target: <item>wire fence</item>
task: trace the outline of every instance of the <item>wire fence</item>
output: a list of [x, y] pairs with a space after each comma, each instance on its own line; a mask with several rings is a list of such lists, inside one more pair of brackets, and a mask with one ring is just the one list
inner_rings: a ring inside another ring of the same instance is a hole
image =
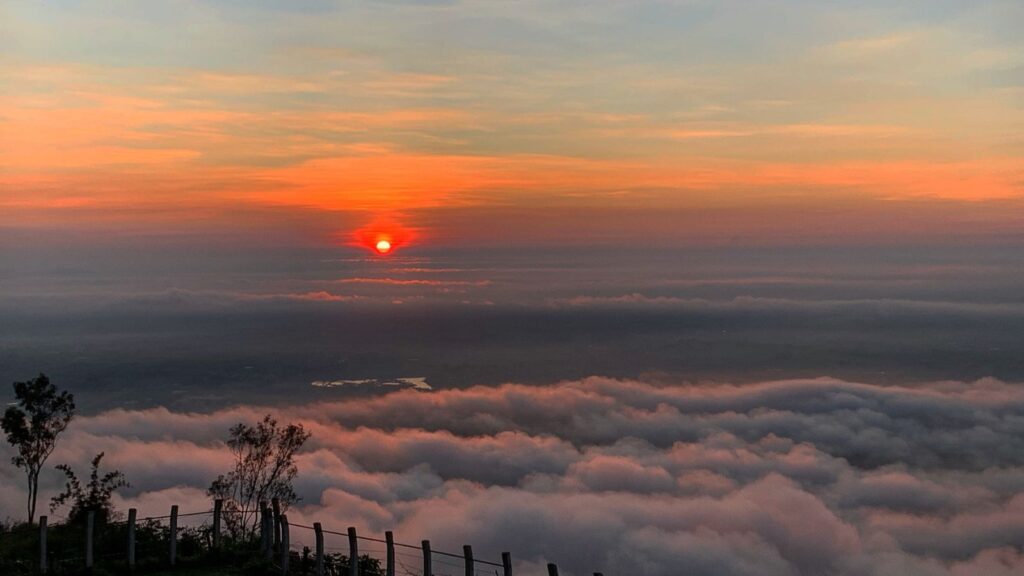
[[110, 516], [104, 511], [82, 513], [63, 522], [49, 523], [47, 516], [40, 517], [38, 524], [14, 527], [0, 534], [0, 575], [33, 574], [71, 575], [100, 569], [111, 572], [157, 569], [208, 561], [219, 549], [250, 553], [257, 549], [251, 539], [237, 538], [222, 529], [223, 520], [230, 514], [218, 505], [213, 510], [179, 513], [177, 505], [172, 507], [169, 514], [138, 517], [135, 509], [130, 509], [127, 516]]
[[[475, 557], [471, 546], [464, 546], [461, 554], [432, 548], [429, 540], [423, 540], [419, 545], [396, 541], [390, 530], [381, 538], [359, 534], [353, 526], [342, 532], [322, 527], [320, 523], [310, 525], [289, 522], [276, 500], [269, 506], [262, 502], [258, 510], [226, 509], [216, 500], [212, 510], [180, 513], [175, 505], [167, 515], [137, 517], [135, 508], [130, 510], [127, 518], [107, 518], [105, 514], [89, 512], [67, 522], [48, 525], [46, 516], [41, 517], [38, 526], [25, 525], [2, 534], [7, 548], [25, 551], [36, 549], [35, 560], [23, 554], [13, 559], [0, 555], [0, 573], [70, 575], [99, 569], [133, 572], [203, 563], [212, 560], [261, 564], [268, 570], [284, 576], [512, 576], [511, 554], [504, 552], [499, 561]], [[548, 564], [548, 576], [558, 576], [557, 565]]]
[[[392, 533], [387, 532], [384, 539], [360, 535], [351, 527], [345, 533], [319, 527], [289, 522], [287, 547], [289, 551], [289, 558], [284, 569], [289, 574], [304, 576], [348, 576], [352, 575], [350, 558], [358, 558], [358, 575], [363, 576], [479, 576], [511, 576], [511, 559], [509, 554], [504, 554], [501, 563], [475, 558], [471, 546], [465, 546], [462, 554], [432, 549], [428, 540], [416, 545], [395, 541]], [[322, 556], [325, 566], [318, 566], [317, 561]]]

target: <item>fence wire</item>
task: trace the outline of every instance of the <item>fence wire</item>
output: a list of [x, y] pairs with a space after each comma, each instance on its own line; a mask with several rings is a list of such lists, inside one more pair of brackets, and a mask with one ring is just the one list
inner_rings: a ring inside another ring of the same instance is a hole
[[[236, 540], [238, 521], [243, 513], [236, 510], [221, 510], [220, 553], [226, 547], [239, 551], [246, 549], [243, 555], [234, 557], [245, 561], [266, 558], [281, 569], [287, 564], [289, 576], [316, 576], [318, 563], [322, 564], [324, 576], [349, 576], [350, 533], [321, 528], [322, 558], [317, 557], [317, 529], [302, 523], [287, 523], [287, 552], [279, 544], [284, 535], [284, 515], [280, 516], [266, 539], [269, 550], [262, 549], [262, 527], [257, 524], [257, 535], [250, 534]], [[462, 554], [431, 548], [428, 555], [431, 573], [424, 574], [424, 545], [417, 545], [383, 538], [355, 533], [360, 576], [386, 575], [390, 552], [395, 576], [466, 576], [468, 549]], [[86, 565], [86, 523], [82, 518], [71, 522], [50, 524], [47, 528], [47, 566], [51, 575], [80, 574]], [[176, 515], [175, 564], [186, 564], [211, 557], [214, 550], [214, 510], [180, 513]], [[162, 568], [170, 564], [171, 552], [172, 514], [136, 518], [134, 527], [135, 541], [135, 566], [141, 569]], [[123, 518], [93, 523], [93, 568], [121, 570], [129, 565], [128, 542], [129, 523]], [[474, 576], [505, 576], [504, 563], [473, 557], [469, 572]], [[26, 526], [18, 529], [20, 538], [37, 551], [34, 561], [19, 561], [21, 565], [38, 568], [39, 527]], [[13, 532], [3, 535], [8, 539]]]
[[[83, 573], [90, 561], [94, 570], [125, 571], [129, 566], [129, 516], [119, 515], [108, 519], [103, 513], [92, 514], [92, 537], [91, 556], [87, 551], [89, 514], [61, 522], [47, 522], [45, 530], [45, 563], [48, 574], [58, 575]], [[172, 514], [134, 518], [134, 566], [139, 569], [162, 568], [171, 564], [171, 552]], [[175, 518], [175, 564], [187, 564], [209, 558], [214, 548], [213, 527], [213, 510], [179, 513]], [[2, 537], [6, 545], [0, 551], [0, 574], [33, 574], [39, 572], [42, 549], [42, 530], [40, 526], [24, 525], [5, 532]], [[232, 537], [224, 528], [222, 519], [220, 545], [232, 546]]]
[[[297, 576], [315, 576], [317, 557], [315, 527], [306, 524], [289, 522], [288, 527], [289, 543], [288, 573]], [[322, 537], [324, 576], [348, 576], [350, 553], [349, 533], [323, 528], [321, 532]], [[359, 566], [361, 576], [385, 575], [388, 562], [388, 539], [356, 534], [356, 542]], [[424, 554], [423, 547], [398, 541], [392, 541], [395, 576], [424, 576]], [[464, 576], [466, 572], [465, 555], [434, 549], [430, 552], [431, 576]], [[495, 562], [474, 558], [472, 574], [476, 576], [503, 576], [503, 565]], [[276, 565], [282, 566], [281, 551], [276, 551]]]

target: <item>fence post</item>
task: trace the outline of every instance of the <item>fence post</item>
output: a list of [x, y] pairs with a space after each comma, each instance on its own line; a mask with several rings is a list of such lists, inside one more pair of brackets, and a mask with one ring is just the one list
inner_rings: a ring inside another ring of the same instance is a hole
[[511, 556], [510, 552], [503, 552], [502, 554], [503, 576], [512, 576], [512, 567]]
[[423, 556], [423, 576], [433, 576], [432, 569], [430, 541], [428, 540], [422, 540], [421, 545]]
[[47, 554], [47, 516], [44, 515], [39, 517], [39, 527], [40, 531], [39, 536], [39, 551], [40, 553], [39, 566], [41, 574], [46, 574], [48, 569]]
[[395, 549], [393, 533], [392, 531], [385, 531], [386, 553], [386, 576], [395, 576]]
[[130, 508], [128, 513], [127, 530], [127, 561], [130, 569], [134, 569], [136, 562], [136, 531], [137, 509], [133, 508]]
[[86, 521], [86, 552], [85, 561], [87, 572], [92, 570], [94, 562], [94, 558], [93, 549], [95, 512], [91, 510], [87, 512]]
[[170, 565], [174, 566], [176, 564], [177, 548], [177, 531], [178, 511], [179, 509], [178, 505], [172, 505], [170, 516], [170, 532], [169, 530], [170, 546], [169, 555]]
[[474, 569], [474, 562], [472, 548], [470, 545], [464, 545], [463, 548], [465, 568], [465, 576], [475, 576]]
[[321, 523], [317, 522], [313, 524], [315, 535], [316, 557], [316, 576], [324, 576], [324, 560], [323, 556], [324, 552], [324, 541], [322, 527]]
[[281, 530], [280, 521], [281, 511], [279, 498], [274, 497], [271, 501], [273, 516], [273, 546], [275, 551], [279, 551], [281, 543]]
[[215, 553], [219, 553], [221, 541], [221, 519], [223, 504], [223, 499], [216, 499], [214, 502], [213, 514], [212, 539], [212, 547]]
[[283, 514], [280, 517], [281, 546], [280, 550], [281, 558], [281, 565], [282, 575], [287, 576], [289, 570], [290, 554], [290, 543], [289, 526], [287, 516]]
[[349, 527], [347, 531], [348, 532], [349, 546], [349, 576], [359, 576], [359, 561], [357, 534], [355, 527]]
[[269, 561], [272, 557], [271, 542], [271, 523], [270, 512], [265, 502], [262, 502], [260, 512], [261, 544], [261, 551], [265, 559]]
[[548, 573], [549, 576], [558, 576], [558, 569], [556, 564], [552, 563], [548, 563], [547, 565]]

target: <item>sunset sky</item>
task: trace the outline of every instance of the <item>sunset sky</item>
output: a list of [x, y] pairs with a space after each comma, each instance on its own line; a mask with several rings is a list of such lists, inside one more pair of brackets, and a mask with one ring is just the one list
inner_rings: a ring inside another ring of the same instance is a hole
[[420, 246], [798, 244], [1020, 240], [1024, 170], [1024, 44], [1019, 33], [1020, 2], [666, 2], [307, 2], [5, 2], [0, 20], [0, 204], [4, 237], [29, 242], [91, 242], [196, 235], [254, 243], [349, 244], [363, 232], [387, 229]]
[[[40, 477], [40, 509], [63, 487], [58, 462], [83, 470], [97, 450], [132, 483], [113, 494], [115, 508], [152, 515], [210, 509], [207, 487], [234, 460], [224, 441], [229, 427], [272, 413], [314, 433], [298, 457], [293, 521], [416, 542], [429, 537], [441, 551], [472, 544], [481, 559], [512, 550], [517, 575], [534, 576], [556, 561], [565, 576], [809, 576], [1008, 576], [1024, 574], [1024, 32], [1022, 0], [244, 0], [0, 1], [0, 407], [14, 401], [9, 384], [43, 373], [75, 396], [78, 412]], [[22, 517], [27, 489], [8, 445], [0, 441], [0, 523]]]
[[899, 383], [926, 378], [1024, 377], [1016, 336], [1024, 325], [1024, 47], [1019, 30], [1024, 11], [1020, 2], [483, 2], [309, 2], [18, 2], [0, 7], [0, 208], [0, 319], [16, 329], [0, 335], [5, 378], [46, 367], [78, 386], [101, 387], [94, 408], [137, 399], [127, 381], [194, 387], [230, 403], [237, 382], [275, 399], [321, 379], [417, 376], [450, 386], [652, 374], [733, 380], [825, 375]]

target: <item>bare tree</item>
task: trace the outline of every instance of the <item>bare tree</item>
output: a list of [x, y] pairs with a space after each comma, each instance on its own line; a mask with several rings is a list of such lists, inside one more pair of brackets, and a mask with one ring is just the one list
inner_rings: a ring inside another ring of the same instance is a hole
[[294, 456], [310, 436], [300, 424], [279, 425], [276, 419], [267, 414], [260, 422], [252, 426], [240, 423], [230, 429], [230, 436], [227, 444], [235, 459], [234, 468], [226, 474], [219, 476], [211, 485], [208, 492], [211, 496], [224, 500], [226, 527], [238, 537], [249, 537], [254, 535], [259, 519], [259, 502], [277, 498], [284, 510], [299, 499], [293, 489], [292, 482], [297, 474], [297, 468], [294, 463]]
[[25, 382], [13, 383], [16, 403], [5, 410], [0, 426], [6, 434], [8, 442], [19, 452], [11, 460], [16, 466], [25, 470], [28, 483], [28, 495], [27, 510], [29, 523], [34, 522], [38, 489], [39, 474], [46, 461], [55, 448], [57, 437], [65, 430], [73, 416], [75, 408], [73, 395], [66, 391], [58, 391], [43, 373], [36, 378]]

